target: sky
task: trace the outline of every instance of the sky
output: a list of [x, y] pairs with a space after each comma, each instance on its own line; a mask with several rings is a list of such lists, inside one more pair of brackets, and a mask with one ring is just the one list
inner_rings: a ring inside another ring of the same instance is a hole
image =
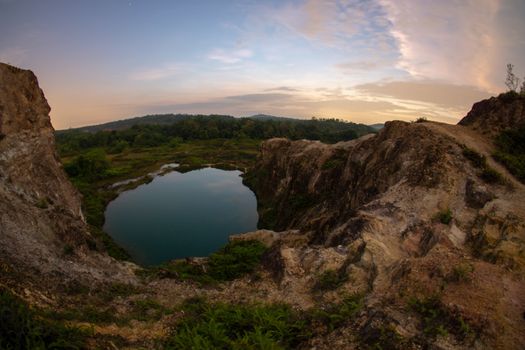
[[226, 114], [237, 116], [247, 116], [260, 113], [299, 118], [324, 117], [369, 124], [396, 119], [410, 121], [420, 117], [455, 124], [469, 111], [473, 103], [506, 90], [504, 83], [507, 63], [514, 63], [517, 76], [525, 76], [525, 0], [519, 0], [250, 0], [75, 0], [0, 0], [0, 61], [34, 71], [51, 107], [51, 119], [56, 130], [157, 113]]

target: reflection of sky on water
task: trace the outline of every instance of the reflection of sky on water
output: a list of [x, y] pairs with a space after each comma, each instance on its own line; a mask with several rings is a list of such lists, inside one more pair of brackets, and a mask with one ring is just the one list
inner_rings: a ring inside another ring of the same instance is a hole
[[175, 172], [169, 173], [135, 189], [123, 193], [109, 205], [106, 211], [106, 219], [105, 230], [120, 244], [130, 252], [137, 262], [145, 264], [153, 264], [179, 257], [208, 255], [227, 242], [228, 235], [254, 230], [258, 219], [255, 195], [243, 185], [240, 171], [226, 171], [210, 168], [206, 168], [182, 174]]

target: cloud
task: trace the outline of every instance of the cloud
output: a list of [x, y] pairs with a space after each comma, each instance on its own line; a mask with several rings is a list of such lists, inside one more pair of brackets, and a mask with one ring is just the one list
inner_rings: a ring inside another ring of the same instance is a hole
[[403, 0], [378, 0], [386, 11], [388, 19], [391, 23], [390, 33], [396, 40], [400, 55], [398, 67], [408, 72], [414, 77], [439, 79], [460, 84], [475, 85], [489, 91], [497, 89], [494, 83], [488, 79], [488, 74], [494, 67], [494, 61], [498, 51], [506, 42], [505, 38], [498, 37], [495, 24], [501, 1], [497, 0], [469, 0], [425, 1]]
[[242, 95], [230, 96], [226, 97], [226, 99], [252, 103], [263, 102], [272, 102], [276, 101], [289, 100], [295, 97], [291, 94], [279, 93], [257, 93], [255, 94], [246, 94]]
[[280, 87], [270, 88], [263, 91], [265, 91], [269, 92], [274, 91], [281, 91], [292, 92], [296, 92], [300, 91], [299, 89], [286, 86], [278, 86]]
[[[319, 50], [329, 50], [365, 60], [370, 52], [377, 57], [388, 57], [397, 55], [395, 41], [388, 29], [390, 25], [383, 8], [376, 0], [306, 0], [302, 1], [288, 1], [276, 2], [272, 5], [267, 3], [255, 5], [249, 20], [242, 28], [244, 32], [244, 40], [254, 41], [257, 46], [261, 41], [269, 43], [261, 51], [269, 51], [268, 56], [272, 58], [277, 57], [283, 59], [281, 53], [300, 47], [304, 49], [304, 41], [308, 41], [308, 49]], [[280, 45], [280, 51], [272, 51], [268, 46], [274, 47], [284, 41], [287, 45]]]
[[181, 66], [176, 64], [167, 64], [162, 67], [144, 70], [133, 73], [130, 77], [132, 80], [145, 81], [151, 81], [165, 79], [174, 76], [178, 74], [182, 71]]
[[214, 49], [208, 56], [209, 59], [214, 60], [221, 62], [225, 64], [232, 64], [237, 63], [245, 59], [253, 56], [253, 52], [248, 49], [242, 49], [232, 50], [228, 51], [223, 49]]
[[389, 97], [399, 100], [425, 102], [449, 108], [462, 109], [470, 107], [473, 102], [490, 97], [490, 94], [474, 86], [462, 85], [456, 85], [448, 83], [430, 80], [422, 81], [397, 81], [362, 84], [354, 87], [357, 92], [363, 95]]

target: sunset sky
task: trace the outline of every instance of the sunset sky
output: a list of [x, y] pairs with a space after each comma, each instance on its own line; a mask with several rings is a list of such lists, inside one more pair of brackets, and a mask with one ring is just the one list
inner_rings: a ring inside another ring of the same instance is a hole
[[454, 123], [464, 116], [474, 102], [505, 90], [505, 65], [514, 62], [516, 74], [525, 76], [525, 0], [310, 0], [300, 1], [208, 0], [204, 1], [132, 0], [0, 0], [0, 61], [35, 71], [52, 109], [51, 116], [54, 128], [61, 129], [156, 113], [215, 113], [245, 116], [260, 113], [296, 117], [335, 117], [369, 124], [394, 119], [413, 120], [419, 117]]

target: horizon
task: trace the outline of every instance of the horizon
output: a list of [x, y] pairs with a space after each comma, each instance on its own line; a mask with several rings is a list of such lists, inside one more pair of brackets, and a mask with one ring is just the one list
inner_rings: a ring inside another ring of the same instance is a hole
[[438, 3], [412, 0], [324, 0], [254, 1], [250, 0], [182, 2], [112, 1], [71, 2], [66, 0], [0, 0], [0, 61], [34, 71], [51, 107], [51, 120], [55, 129], [62, 130], [155, 114], [222, 114], [240, 117], [261, 114], [307, 119], [312, 117], [333, 118], [370, 125], [394, 119], [409, 121], [421, 117], [440, 122], [457, 123], [470, 109], [473, 103], [505, 91], [506, 63], [515, 63], [518, 77], [525, 76], [525, 42], [521, 35], [525, 30], [525, 2], [517, 0], [442, 1]]

